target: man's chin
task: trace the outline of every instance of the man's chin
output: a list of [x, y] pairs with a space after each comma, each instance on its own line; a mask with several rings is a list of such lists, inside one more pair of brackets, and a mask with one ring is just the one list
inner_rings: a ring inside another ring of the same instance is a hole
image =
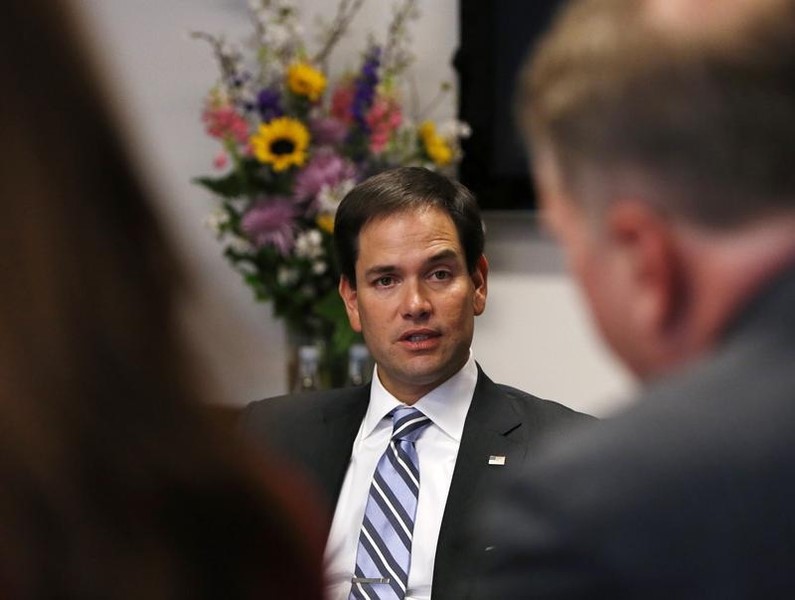
[[460, 367], [458, 368], [451, 368], [446, 365], [441, 365], [437, 360], [423, 362], [415, 361], [420, 364], [412, 364], [411, 368], [404, 370], [405, 380], [415, 385], [432, 389], [443, 383], [458, 371]]

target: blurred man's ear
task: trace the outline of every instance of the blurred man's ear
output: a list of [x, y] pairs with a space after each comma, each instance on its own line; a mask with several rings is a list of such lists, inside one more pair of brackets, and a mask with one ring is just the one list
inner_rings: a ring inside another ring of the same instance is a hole
[[352, 329], [358, 333], [362, 331], [357, 299], [357, 291], [345, 275], [341, 275], [340, 279], [338, 289], [345, 306], [349, 321]]
[[487, 284], [489, 265], [485, 256], [481, 255], [476, 264], [472, 277], [474, 288], [474, 313], [477, 317], [485, 311], [488, 288]]
[[646, 350], [654, 354], [665, 349], [671, 342], [670, 336], [675, 334], [680, 327], [686, 300], [682, 283], [683, 279], [682, 264], [679, 248], [672, 223], [646, 202], [628, 200], [616, 201], [609, 209], [606, 221], [607, 233], [618, 251], [620, 276], [627, 286], [626, 292], [633, 301], [625, 304], [629, 314], [625, 315], [638, 335], [644, 335], [651, 346]]

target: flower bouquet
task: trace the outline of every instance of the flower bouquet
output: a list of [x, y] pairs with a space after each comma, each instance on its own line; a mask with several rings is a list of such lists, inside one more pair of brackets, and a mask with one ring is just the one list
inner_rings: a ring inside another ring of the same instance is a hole
[[[202, 117], [207, 133], [219, 141], [221, 148], [213, 163], [219, 174], [194, 179], [214, 194], [220, 204], [209, 219], [224, 247], [224, 255], [243, 276], [258, 300], [271, 301], [275, 315], [285, 320], [289, 333], [311, 340], [326, 340], [325, 366], [346, 364], [348, 348], [356, 341], [337, 291], [339, 274], [332, 248], [334, 217], [339, 202], [356, 183], [385, 168], [402, 165], [421, 165], [436, 169], [452, 169], [460, 158], [459, 138], [466, 133], [464, 125], [454, 122], [439, 126], [430, 121], [409, 118], [403, 98], [406, 70], [410, 63], [408, 24], [417, 17], [416, 0], [397, 1], [383, 44], [371, 39], [363, 50], [359, 68], [330, 83], [327, 64], [331, 52], [365, 0], [340, 0], [333, 20], [320, 28], [314, 53], [303, 39], [298, 11], [286, 0], [256, 0], [252, 1], [253, 33], [246, 52], [233, 48], [221, 38], [205, 33], [192, 34], [210, 43], [219, 66], [220, 78], [205, 99]], [[334, 386], [342, 384], [344, 367], [325, 382]]]

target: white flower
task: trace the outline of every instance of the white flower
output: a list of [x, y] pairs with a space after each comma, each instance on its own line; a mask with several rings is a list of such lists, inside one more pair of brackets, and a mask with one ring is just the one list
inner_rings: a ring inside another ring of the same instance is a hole
[[334, 186], [323, 185], [317, 197], [319, 208], [319, 212], [329, 214], [335, 214], [338, 207], [343, 198], [355, 187], [356, 183], [354, 179], [346, 179]]
[[252, 264], [248, 262], [241, 262], [236, 265], [236, 269], [243, 275], [257, 275], [257, 268]]
[[312, 272], [316, 275], [322, 275], [327, 271], [328, 267], [327, 263], [323, 261], [315, 261], [312, 265]]
[[232, 236], [229, 242], [229, 248], [238, 253], [249, 253], [254, 251], [253, 246], [250, 241], [244, 238], [237, 236]]
[[265, 31], [264, 42], [274, 47], [281, 48], [290, 42], [291, 38], [291, 32], [289, 26], [279, 23], [270, 23]]
[[297, 257], [312, 260], [322, 257], [324, 253], [324, 249], [322, 245], [322, 234], [316, 229], [312, 229], [302, 233], [296, 238], [295, 245], [295, 254]]
[[220, 208], [217, 208], [204, 218], [204, 226], [211, 230], [219, 238], [223, 233], [223, 228], [229, 223], [229, 217], [226, 211]]
[[240, 63], [243, 59], [243, 55], [239, 46], [222, 38], [220, 42], [219, 50], [220, 54], [235, 63]]
[[281, 266], [277, 273], [277, 280], [280, 286], [287, 287], [291, 286], [297, 282], [299, 275], [296, 269]]
[[471, 134], [471, 127], [465, 122], [454, 119], [448, 119], [440, 124], [437, 129], [438, 134], [442, 137], [448, 140], [459, 138], [468, 138]]

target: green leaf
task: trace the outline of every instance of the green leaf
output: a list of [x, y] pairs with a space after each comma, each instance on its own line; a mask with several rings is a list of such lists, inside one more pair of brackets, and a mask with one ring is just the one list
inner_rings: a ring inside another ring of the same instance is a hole
[[314, 311], [317, 315], [330, 322], [336, 323], [340, 322], [347, 323], [347, 313], [341, 297], [336, 289], [333, 289], [328, 292], [316, 303]]
[[234, 171], [221, 178], [203, 177], [193, 178], [193, 183], [200, 185], [218, 195], [225, 197], [238, 197], [244, 195], [246, 191], [239, 175]]
[[334, 331], [331, 341], [331, 351], [336, 356], [347, 358], [347, 353], [350, 347], [355, 343], [362, 341], [361, 335], [354, 331], [347, 322], [337, 326]]
[[334, 326], [333, 333], [330, 341], [332, 354], [339, 357], [346, 357], [348, 350], [352, 344], [361, 341], [361, 336], [350, 327], [345, 306], [337, 290], [333, 288], [314, 305], [314, 312], [319, 316]]

